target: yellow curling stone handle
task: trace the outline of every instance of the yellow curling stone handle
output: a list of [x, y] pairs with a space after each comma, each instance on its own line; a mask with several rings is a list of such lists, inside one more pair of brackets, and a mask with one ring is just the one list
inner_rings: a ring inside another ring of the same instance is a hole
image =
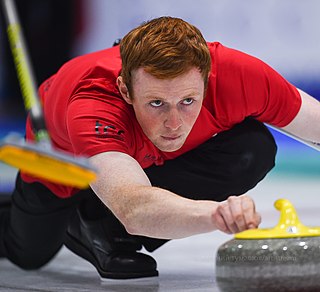
[[235, 234], [235, 239], [254, 239], [277, 238], [288, 238], [301, 237], [320, 236], [320, 227], [308, 227], [302, 224], [299, 219], [297, 215], [296, 211], [294, 207], [290, 201], [285, 199], [278, 199], [274, 204], [275, 208], [280, 211], [280, 218], [278, 224], [274, 228], [264, 229], [252, 229], [248, 230]]

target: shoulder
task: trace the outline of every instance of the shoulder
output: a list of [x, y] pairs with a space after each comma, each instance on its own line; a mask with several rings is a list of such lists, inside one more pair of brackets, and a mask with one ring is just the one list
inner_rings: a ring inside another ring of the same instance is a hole
[[217, 69], [226, 70], [231, 70], [229, 69], [238, 70], [236, 69], [245, 70], [254, 70], [265, 67], [266, 65], [262, 60], [254, 56], [242, 51], [232, 48], [226, 46], [218, 42], [212, 42], [208, 44], [209, 50], [211, 55], [213, 68]]
[[118, 76], [121, 70], [122, 65], [120, 56], [119, 47], [114, 47], [91, 53], [77, 57], [64, 64], [58, 72], [57, 76], [61, 75], [62, 76], [71, 75], [76, 78], [80, 79], [91, 78], [97, 78], [101, 77], [108, 78], [113, 78]]

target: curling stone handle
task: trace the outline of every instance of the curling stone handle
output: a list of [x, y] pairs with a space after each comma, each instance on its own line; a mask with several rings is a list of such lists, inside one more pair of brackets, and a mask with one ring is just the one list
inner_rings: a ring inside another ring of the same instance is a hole
[[288, 200], [284, 199], [278, 199], [274, 204], [275, 208], [280, 211], [280, 216], [278, 224], [274, 228], [264, 229], [253, 229], [244, 231], [237, 234], [235, 236], [236, 239], [252, 239], [275, 238], [284, 238], [301, 237], [320, 236], [320, 227], [308, 227], [302, 224], [299, 219], [295, 209], [293, 205]]
[[301, 225], [301, 223], [299, 219], [295, 209], [291, 202], [285, 199], [278, 199], [274, 204], [275, 208], [280, 211], [280, 217], [279, 221], [278, 226], [280, 225], [281, 227], [290, 226], [296, 226]]

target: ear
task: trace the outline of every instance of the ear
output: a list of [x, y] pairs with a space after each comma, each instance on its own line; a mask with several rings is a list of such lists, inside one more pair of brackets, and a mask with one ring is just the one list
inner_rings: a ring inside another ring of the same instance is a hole
[[125, 101], [129, 104], [132, 104], [132, 101], [129, 95], [129, 92], [127, 87], [123, 80], [122, 76], [119, 76], [117, 79], [117, 85], [119, 89], [120, 93]]

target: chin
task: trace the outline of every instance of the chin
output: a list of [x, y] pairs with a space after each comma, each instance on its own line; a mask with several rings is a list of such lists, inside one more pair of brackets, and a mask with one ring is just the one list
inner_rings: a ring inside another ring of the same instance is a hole
[[173, 152], [178, 150], [183, 146], [183, 142], [182, 144], [176, 145], [155, 145], [158, 149], [164, 152]]
[[181, 147], [171, 148], [165, 148], [161, 149], [159, 148], [161, 151], [166, 152], [173, 152], [178, 150], [182, 147], [180, 146]]

